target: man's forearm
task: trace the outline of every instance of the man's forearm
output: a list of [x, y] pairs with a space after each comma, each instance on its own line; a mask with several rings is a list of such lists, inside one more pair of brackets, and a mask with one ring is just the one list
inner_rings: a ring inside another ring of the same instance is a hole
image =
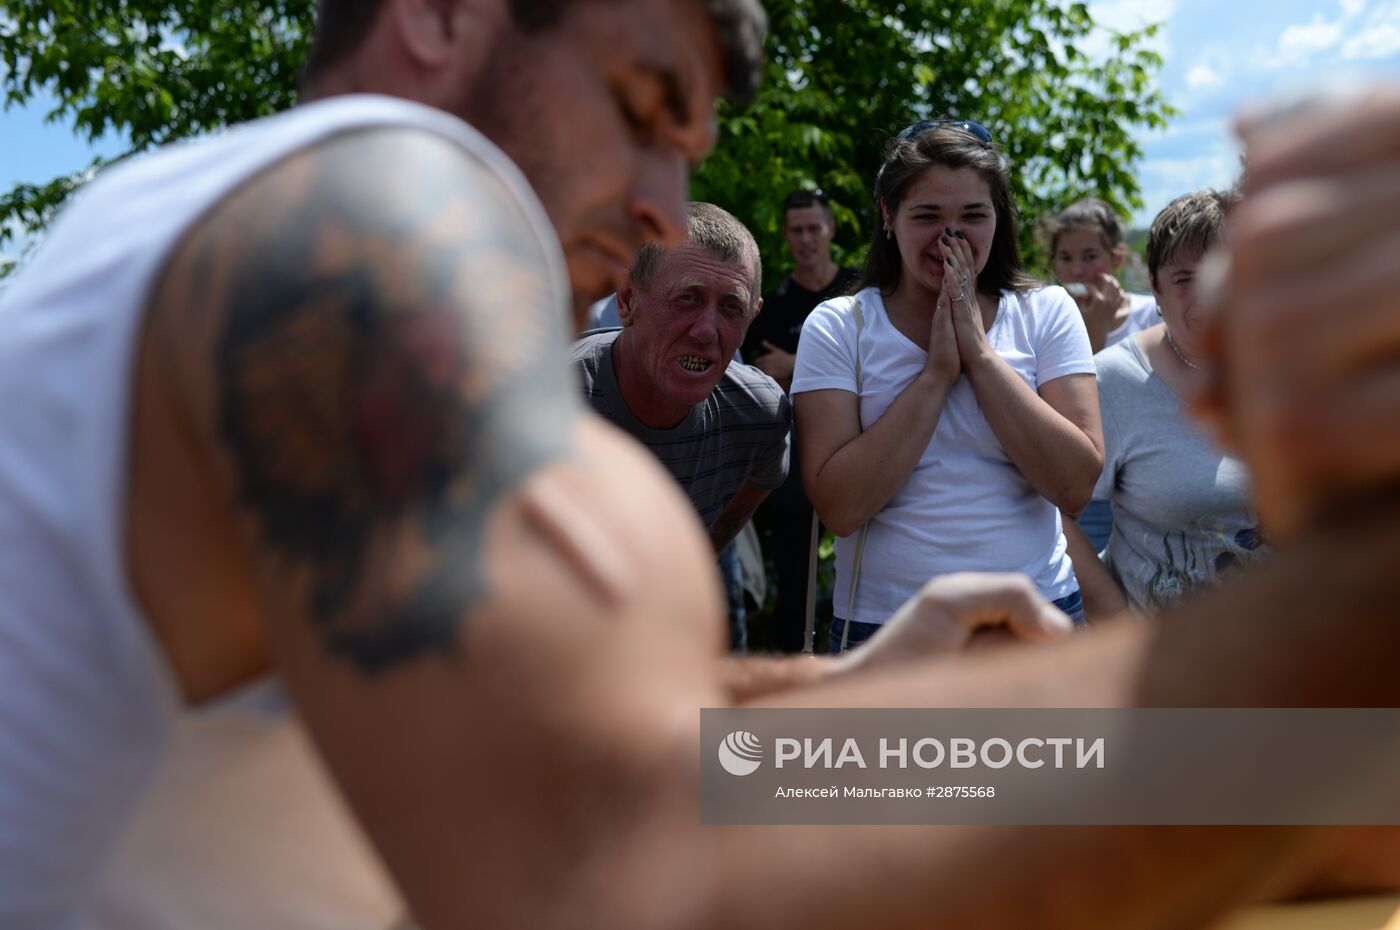
[[730, 656], [725, 659], [720, 667], [721, 685], [736, 707], [759, 698], [779, 692], [790, 692], [822, 680], [837, 670], [836, 662], [825, 656]]
[[730, 544], [752, 517], [770, 491], [745, 482], [717, 518], [710, 530], [710, 538], [716, 554], [720, 553]]
[[1394, 656], [1400, 655], [1400, 600], [1395, 597], [1395, 578], [1400, 577], [1400, 505], [1392, 505], [1315, 533], [1218, 588], [1201, 592], [1149, 624], [1116, 625], [1057, 644], [996, 655], [974, 654], [940, 666], [935, 676], [918, 663], [873, 679], [844, 675], [818, 687], [766, 702], [778, 706], [1021, 706], [1098, 707], [1113, 706], [1220, 707], [1400, 706], [1400, 677], [1393, 673]]
[[[1329, 831], [1287, 827], [973, 828], [853, 829], [736, 828], [722, 843], [723, 926], [974, 926], [981, 930], [1033, 926], [1044, 928], [1198, 926], [1223, 907], [1268, 895]], [[1156, 624], [1119, 624], [1051, 648], [964, 658], [934, 670], [916, 665], [875, 678], [836, 676], [795, 692], [771, 694], [757, 702], [773, 706], [1398, 706], [1400, 685], [1392, 664], [1400, 649], [1400, 618], [1392, 581], [1400, 570], [1400, 515], [1394, 511], [1354, 525], [1329, 529], [1252, 573], [1177, 609]], [[843, 881], [806, 884], [801, 901], [771, 901], [771, 888], [839, 870]], [[1376, 746], [1377, 770], [1400, 769], [1394, 746]], [[781, 863], [781, 875], [757, 863]]]

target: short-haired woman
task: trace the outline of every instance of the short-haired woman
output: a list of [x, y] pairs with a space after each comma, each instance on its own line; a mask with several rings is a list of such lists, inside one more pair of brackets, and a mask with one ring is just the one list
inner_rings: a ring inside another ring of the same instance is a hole
[[1147, 244], [1147, 262], [1161, 317], [1157, 324], [1096, 355], [1105, 444], [1105, 467], [1093, 497], [1112, 501], [1113, 525], [1101, 567], [1095, 559], [1082, 560], [1076, 567], [1097, 611], [1107, 612], [1124, 603], [1152, 611], [1171, 604], [1192, 588], [1211, 581], [1263, 553], [1257, 514], [1251, 502], [1245, 465], [1222, 452], [1188, 414], [1184, 399], [1198, 393], [1208, 381], [1206, 331], [1210, 321], [1208, 307], [1197, 300], [1194, 286], [1197, 268], [1206, 252], [1224, 236], [1226, 215], [1235, 198], [1232, 193], [1204, 190], [1175, 198], [1153, 221]]

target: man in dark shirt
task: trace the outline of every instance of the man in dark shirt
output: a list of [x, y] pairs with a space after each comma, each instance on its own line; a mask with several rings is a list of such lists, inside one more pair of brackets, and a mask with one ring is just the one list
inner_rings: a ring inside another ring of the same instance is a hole
[[819, 190], [794, 190], [784, 201], [783, 235], [795, 263], [795, 270], [764, 298], [765, 311], [750, 330], [746, 353], [755, 365], [787, 389], [790, 385], [801, 328], [811, 310], [826, 299], [845, 293], [856, 279], [856, 271], [837, 266], [831, 255], [831, 244], [835, 231], [835, 222], [826, 193]]
[[[821, 302], [848, 291], [857, 277], [856, 271], [838, 266], [830, 254], [836, 224], [827, 195], [820, 190], [797, 190], [784, 201], [783, 234], [795, 264], [795, 270], [764, 298], [764, 311], [751, 327], [747, 349], [752, 362], [786, 389], [790, 387], [801, 328], [810, 312]], [[803, 649], [813, 510], [802, 483], [794, 442], [791, 447], [792, 462], [786, 482], [771, 495], [770, 502], [756, 521], [769, 547], [776, 573], [777, 595], [773, 624], [775, 649], [793, 653]]]

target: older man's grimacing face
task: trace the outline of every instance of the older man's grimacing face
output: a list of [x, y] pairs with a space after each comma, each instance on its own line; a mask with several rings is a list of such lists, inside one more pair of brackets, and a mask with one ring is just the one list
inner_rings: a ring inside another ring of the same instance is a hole
[[703, 400], [715, 389], [759, 309], [753, 264], [741, 258], [727, 259], [701, 247], [686, 244], [667, 250], [648, 285], [641, 287], [628, 280], [621, 291], [620, 312], [639, 374], [652, 390], [676, 404], [692, 405]]

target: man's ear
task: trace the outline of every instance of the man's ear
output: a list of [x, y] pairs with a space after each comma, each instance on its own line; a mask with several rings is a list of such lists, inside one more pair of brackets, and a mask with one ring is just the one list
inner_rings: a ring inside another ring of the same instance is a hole
[[634, 317], [633, 299], [635, 295], [635, 286], [630, 274], [626, 274], [618, 285], [617, 295], [619, 320], [624, 328], [633, 325]]
[[502, 0], [390, 0], [387, 14], [407, 55], [417, 64], [429, 71], [456, 70], [469, 60], [479, 57], [485, 51], [481, 44], [497, 34], [506, 14]]
[[764, 301], [760, 296], [756, 302], [755, 308], [751, 320], [756, 319], [763, 307]]

